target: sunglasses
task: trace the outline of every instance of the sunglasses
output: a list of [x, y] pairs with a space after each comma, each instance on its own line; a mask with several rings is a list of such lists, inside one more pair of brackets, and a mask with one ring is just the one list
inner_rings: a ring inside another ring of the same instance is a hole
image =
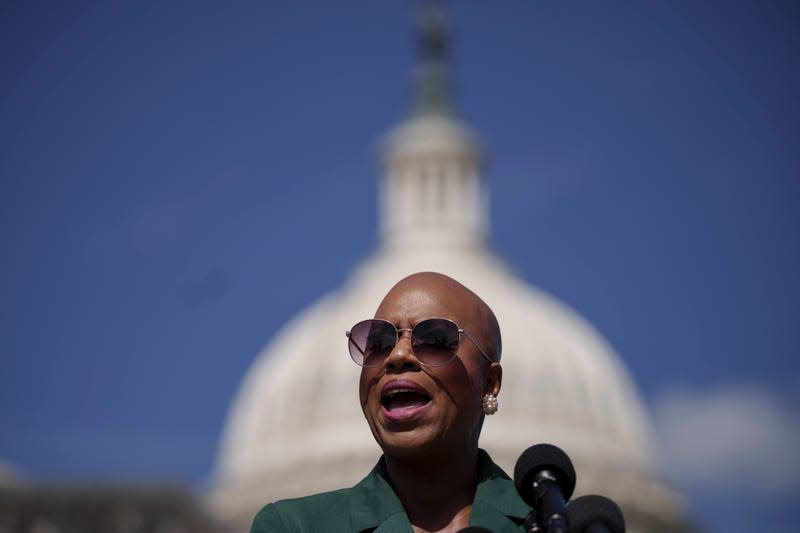
[[406, 328], [397, 329], [391, 322], [379, 319], [370, 319], [359, 322], [347, 332], [349, 353], [355, 363], [364, 367], [373, 367], [382, 365], [399, 340], [401, 332], [410, 331], [412, 351], [419, 363], [425, 366], [442, 366], [456, 358], [461, 333], [467, 337], [487, 360], [494, 362], [479, 345], [472, 336], [451, 320], [442, 318], [430, 318], [420, 322], [410, 329]]

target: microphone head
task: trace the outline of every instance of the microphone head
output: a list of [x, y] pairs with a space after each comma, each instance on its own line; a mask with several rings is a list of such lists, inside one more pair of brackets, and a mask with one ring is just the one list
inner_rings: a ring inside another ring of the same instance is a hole
[[611, 533], [625, 533], [625, 525], [623, 513], [614, 501], [599, 495], [588, 495], [577, 498], [567, 505], [567, 517], [571, 533], [583, 533], [590, 524], [599, 522], [605, 525]]
[[535, 497], [533, 491], [533, 482], [536, 475], [545, 469], [556, 475], [556, 481], [562, 493], [564, 500], [568, 500], [574, 491], [576, 480], [576, 474], [571, 461], [565, 452], [556, 446], [549, 444], [537, 444], [530, 447], [522, 453], [517, 462], [514, 471], [514, 479], [516, 487], [521, 497], [531, 506], [535, 508]]

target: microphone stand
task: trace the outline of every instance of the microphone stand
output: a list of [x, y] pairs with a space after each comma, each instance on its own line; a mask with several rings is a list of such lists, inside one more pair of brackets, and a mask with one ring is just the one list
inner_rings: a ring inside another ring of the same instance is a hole
[[537, 506], [537, 510], [539, 510], [541, 519], [546, 522], [542, 531], [546, 531], [549, 533], [569, 533], [569, 527], [566, 515], [564, 511], [565, 507], [565, 502], [561, 494], [561, 490], [555, 480], [554, 476], [547, 470], [543, 470], [538, 476], [533, 485]]
[[541, 527], [538, 523], [535, 508], [528, 515], [524, 523], [524, 531], [527, 533], [546, 533], [545, 529]]

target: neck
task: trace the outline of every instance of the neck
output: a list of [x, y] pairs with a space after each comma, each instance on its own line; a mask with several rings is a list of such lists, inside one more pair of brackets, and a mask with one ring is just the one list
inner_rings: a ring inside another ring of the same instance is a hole
[[423, 460], [386, 456], [386, 466], [391, 483], [401, 502], [416, 532], [432, 532], [457, 531], [467, 526], [477, 485], [477, 473], [478, 451], [476, 447], [467, 453], [451, 453], [433, 456], [426, 456]]

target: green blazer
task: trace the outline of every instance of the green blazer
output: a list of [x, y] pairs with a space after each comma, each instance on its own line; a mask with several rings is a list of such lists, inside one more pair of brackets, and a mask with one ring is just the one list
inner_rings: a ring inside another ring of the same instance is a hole
[[[354, 487], [268, 504], [256, 515], [249, 533], [362, 533], [412, 533], [412, 527], [400, 502], [389, 483], [384, 457], [378, 463], [366, 477]], [[468, 525], [485, 527], [496, 533], [524, 531], [522, 524], [531, 509], [519, 496], [512, 480], [493, 462], [485, 451], [479, 450], [478, 484]]]

